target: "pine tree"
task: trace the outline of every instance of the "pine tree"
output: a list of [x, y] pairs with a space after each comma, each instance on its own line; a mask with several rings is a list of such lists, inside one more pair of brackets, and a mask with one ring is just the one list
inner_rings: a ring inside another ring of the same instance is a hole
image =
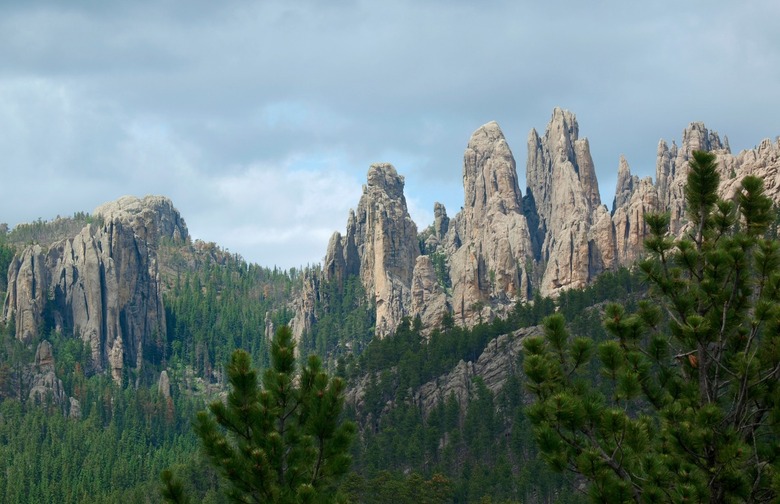
[[[228, 374], [231, 390], [225, 403], [217, 401], [196, 416], [195, 429], [207, 457], [223, 478], [228, 496], [235, 502], [258, 503], [329, 503], [336, 499], [339, 482], [349, 469], [351, 458], [348, 452], [355, 430], [354, 424], [340, 421], [343, 402], [344, 382], [338, 378], [331, 378], [322, 369], [318, 358], [311, 355], [300, 373], [296, 373], [295, 345], [289, 327], [283, 326], [277, 330], [271, 346], [271, 367], [264, 372], [261, 388], [248, 352], [235, 350], [228, 367]], [[174, 494], [170, 487], [176, 482], [167, 477], [163, 497]]]
[[669, 214], [648, 216], [651, 234], [644, 243], [649, 257], [639, 265], [650, 286], [650, 299], [640, 302], [637, 312], [629, 315], [621, 304], [608, 304], [603, 324], [611, 337], [596, 346], [591, 339], [568, 335], [563, 317], [557, 314], [545, 320], [545, 336], [526, 339], [524, 367], [536, 403], [528, 410], [540, 448], [552, 468], [577, 472], [590, 481], [590, 494], [596, 502], [774, 502], [780, 494], [778, 421], [780, 417], [780, 242], [769, 238], [768, 228], [774, 217], [771, 203], [759, 178], [745, 177], [734, 203], [717, 199], [718, 180], [714, 154], [694, 152], [685, 192], [689, 219], [686, 236], [677, 240], [668, 235]]

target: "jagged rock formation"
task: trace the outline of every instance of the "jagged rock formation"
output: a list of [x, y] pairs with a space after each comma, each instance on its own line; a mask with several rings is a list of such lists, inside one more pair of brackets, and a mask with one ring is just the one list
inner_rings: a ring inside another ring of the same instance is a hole
[[[402, 241], [410, 252], [394, 262], [397, 282], [376, 282], [389, 276], [374, 268], [387, 260], [385, 240], [396, 241], [400, 231], [385, 219], [380, 226], [366, 224], [377, 201], [401, 201], [403, 184], [386, 183], [393, 178], [372, 170], [358, 212], [350, 214], [346, 237], [336, 233], [330, 243], [323, 270], [325, 279], [342, 282], [350, 275], [360, 275], [364, 285], [377, 299], [377, 329], [382, 335], [392, 330], [402, 314], [419, 315], [426, 329], [436, 327], [444, 310], [449, 311], [458, 323], [469, 326], [480, 320], [487, 320], [536, 291], [545, 296], [555, 296], [565, 289], [584, 287], [603, 271], [633, 264], [642, 254], [646, 234], [645, 215], [661, 210], [671, 212], [671, 231], [679, 235], [685, 228], [683, 188], [692, 151], [707, 150], [716, 153], [721, 174], [721, 195], [731, 197], [737, 190], [743, 176], [752, 173], [764, 179], [768, 193], [780, 202], [780, 138], [775, 143], [765, 139], [757, 148], [732, 156], [727, 139], [709, 130], [701, 123], [693, 123], [684, 130], [680, 147], [660, 141], [657, 152], [656, 181], [632, 175], [627, 159], [620, 158], [617, 186], [611, 212], [602, 204], [588, 140], [579, 136], [579, 126], [573, 113], [556, 107], [542, 137], [534, 129], [529, 133], [526, 171], [527, 193], [521, 194], [513, 155], [498, 125], [494, 121], [475, 130], [463, 156], [464, 207], [451, 219], [442, 204], [434, 204], [434, 223], [419, 236], [423, 255], [418, 258], [408, 234]], [[400, 211], [398, 225], [406, 233], [411, 227], [406, 213]], [[296, 319], [303, 318], [309, 328], [315, 320], [296, 310]], [[411, 278], [411, 300], [406, 293]], [[316, 298], [316, 289], [310, 289], [312, 299]], [[389, 217], [393, 212], [376, 212]]]
[[647, 177], [640, 180], [638, 176], [632, 175], [627, 161], [621, 156], [619, 168], [617, 185], [612, 214], [612, 223], [614, 227], [617, 262], [620, 265], [631, 265], [642, 255], [644, 239], [648, 232], [644, 218], [646, 214], [659, 210], [657, 190], [653, 185], [651, 178]]
[[46, 249], [37, 245], [29, 246], [14, 258], [8, 270], [8, 291], [3, 310], [4, 319], [15, 318], [17, 338], [24, 341], [34, 340], [46, 329], [72, 332], [90, 345], [93, 364], [97, 370], [109, 370], [116, 381], [120, 381], [125, 365], [141, 368], [144, 347], [157, 348], [165, 341], [165, 320], [157, 261], [156, 248], [160, 239], [179, 241], [186, 240], [188, 235], [185, 223], [168, 198], [149, 196], [143, 199], [125, 197], [94, 209], [93, 216], [102, 221], [89, 224], [74, 237], [54, 243]]
[[79, 401], [72, 397], [68, 397], [65, 391], [62, 380], [56, 375], [53, 348], [49, 341], [43, 340], [36, 347], [35, 360], [29, 371], [30, 387], [28, 395], [30, 401], [35, 404], [53, 406], [72, 419], [77, 420], [81, 418], [81, 410]]
[[724, 152], [719, 153], [718, 159], [721, 176], [721, 184], [720, 189], [724, 197], [730, 197], [735, 194], [743, 177], [747, 175], [755, 175], [763, 180], [766, 192], [775, 202], [780, 202], [780, 137], [777, 137], [773, 143], [770, 139], [764, 139], [756, 148], [742, 151], [736, 156], [730, 155], [727, 139], [725, 143], [726, 147]]
[[553, 296], [565, 289], [581, 287], [601, 272], [615, 265], [614, 233], [607, 210], [601, 203], [595, 171], [587, 139], [580, 139], [577, 121], [571, 112], [556, 108], [543, 138], [533, 129], [528, 138], [527, 184], [528, 193], [526, 206], [536, 227], [533, 231], [535, 259], [540, 262], [544, 271], [538, 289], [542, 295]]
[[440, 324], [442, 316], [450, 311], [445, 289], [441, 284], [436, 274], [433, 262], [429, 255], [422, 255], [417, 257], [416, 263], [413, 272], [413, 277], [411, 287], [411, 295], [412, 301], [411, 312], [419, 316], [424, 327], [434, 327]]
[[[319, 295], [319, 291], [320, 279], [317, 271], [306, 275], [304, 275], [301, 287], [297, 297], [292, 301], [293, 318], [290, 322], [290, 326], [296, 345], [296, 352], [300, 347], [300, 343], [303, 335], [312, 329], [313, 325], [316, 323], [315, 312], [316, 305]], [[270, 321], [270, 314], [266, 316], [266, 321]]]
[[[476, 361], [466, 362], [462, 360], [449, 372], [423, 384], [410, 392], [410, 400], [414, 402], [426, 416], [441, 402], [446, 401], [450, 395], [454, 396], [463, 410], [467, 406], [476, 389], [475, 378], [480, 378], [488, 389], [494, 394], [500, 392], [510, 375], [517, 373], [518, 358], [522, 350], [522, 342], [526, 337], [539, 335], [543, 332], [540, 325], [521, 329], [509, 334], [502, 335], [490, 342]], [[346, 391], [345, 402], [359, 411], [364, 409], [365, 394], [369, 383], [369, 377], [365, 376]], [[395, 405], [388, 403], [385, 413]]]
[[453, 395], [464, 410], [475, 390], [475, 378], [481, 378], [486, 387], [494, 394], [498, 394], [504, 386], [509, 376], [517, 373], [518, 358], [522, 350], [522, 342], [526, 337], [539, 335], [543, 332], [540, 326], [534, 326], [503, 335], [490, 342], [483, 352], [475, 362], [465, 362], [461, 360], [451, 372], [424, 384], [413, 392], [412, 399], [426, 416], [441, 402], [446, 401], [449, 396]]
[[345, 238], [337, 233], [332, 237], [325, 259], [324, 278], [328, 281], [341, 281], [349, 275], [359, 274], [365, 291], [376, 303], [376, 335], [381, 337], [393, 331], [403, 316], [408, 315], [411, 305], [411, 285], [414, 265], [419, 252], [417, 237], [417, 227], [410, 217], [403, 192], [404, 180], [391, 164], [373, 164], [368, 171], [368, 179], [356, 211], [350, 212]]
[[664, 140], [659, 141], [656, 168], [656, 189], [660, 208], [671, 213], [670, 231], [674, 234], [679, 234], [686, 220], [684, 213], [685, 209], [684, 187], [686, 182], [689, 161], [693, 151], [701, 150], [714, 152], [717, 156], [730, 155], [730, 150], [727, 145], [721, 142], [717, 132], [709, 132], [702, 122], [691, 123], [684, 131], [682, 143], [679, 149], [674, 142], [670, 149]]
[[68, 417], [73, 420], [81, 420], [82, 416], [80, 401], [70, 396], [69, 401], [69, 410]]
[[481, 127], [472, 134], [464, 155], [463, 175], [464, 185], [464, 209], [450, 221], [445, 241], [449, 260], [452, 285], [452, 305], [455, 319], [466, 325], [474, 324], [480, 317], [490, 317], [494, 307], [505, 308], [518, 299], [526, 299], [530, 291], [529, 281], [525, 265], [532, 253], [528, 223], [522, 212], [522, 195], [518, 185], [515, 161], [498, 123], [492, 122]]
[[35, 357], [35, 362], [33, 368], [32, 385], [29, 394], [29, 399], [35, 403], [42, 404], [46, 404], [50, 403], [59, 406], [61, 409], [65, 407], [67, 396], [64, 390], [62, 380], [57, 377], [55, 373], [55, 363], [51, 345], [47, 340], [43, 340], [37, 347]]
[[721, 141], [718, 133], [707, 129], [703, 123], [693, 122], [685, 129], [680, 147], [673, 142], [671, 148], [663, 139], [658, 144], [655, 185], [649, 178], [641, 179], [630, 175], [627, 162], [621, 160], [612, 219], [616, 229], [618, 264], [629, 266], [642, 254], [644, 238], [647, 232], [643, 218], [648, 212], [665, 211], [670, 212], [670, 230], [676, 237], [685, 232], [687, 219], [684, 213], [685, 204], [684, 189], [688, 172], [688, 164], [695, 149], [713, 152], [716, 156], [721, 181], [719, 191], [722, 198], [731, 199], [737, 192], [745, 175], [755, 175], [764, 180], [767, 193], [774, 201], [780, 203], [780, 137], [774, 143], [766, 138], [756, 148], [742, 151], [736, 156], [732, 154], [726, 137]]
[[170, 379], [168, 375], [167, 370], [162, 370], [158, 382], [158, 391], [164, 398], [169, 399], [171, 398], [171, 386]]

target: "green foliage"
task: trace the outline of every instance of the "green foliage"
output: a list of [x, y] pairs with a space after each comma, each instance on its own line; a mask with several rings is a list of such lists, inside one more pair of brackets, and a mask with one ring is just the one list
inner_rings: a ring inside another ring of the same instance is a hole
[[441, 251], [437, 251], [430, 254], [430, 256], [436, 277], [439, 284], [443, 289], [451, 288], [451, 280], [449, 274], [449, 267], [447, 263], [447, 257], [445, 253]]
[[248, 351], [254, 360], [262, 365], [268, 364], [268, 349], [265, 335], [266, 317], [271, 317], [271, 323], [278, 326], [287, 323], [292, 316], [285, 306], [292, 287], [293, 280], [287, 273], [277, 269], [270, 269], [248, 264], [239, 258], [226, 258], [222, 263], [210, 261], [175, 278], [165, 295], [165, 301], [168, 347], [167, 354], [172, 368], [189, 367], [202, 377], [210, 378], [221, 371], [222, 364], [228, 361], [234, 349], [239, 348]]
[[0, 232], [0, 300], [4, 300], [7, 289], [7, 272], [15, 253], [15, 247], [9, 243], [5, 232]]
[[373, 477], [367, 479], [355, 473], [350, 473], [345, 482], [345, 493], [349, 503], [359, 504], [444, 504], [452, 502], [454, 492], [452, 482], [442, 474], [438, 473], [433, 474], [430, 479], [426, 479], [418, 473], [413, 473], [407, 476], [389, 471], [380, 471]]
[[544, 336], [527, 340], [524, 345], [527, 387], [537, 400], [528, 411], [539, 447], [551, 468], [579, 473], [589, 481], [592, 500], [600, 502], [775, 502], [778, 494], [778, 423], [780, 404], [780, 243], [766, 235], [774, 216], [760, 180], [748, 176], [743, 182], [736, 204], [717, 200], [718, 177], [713, 154], [697, 152], [691, 164], [686, 190], [690, 234], [678, 240], [667, 236], [668, 215], [649, 216], [647, 221], [652, 233], [645, 243], [649, 256], [640, 266], [651, 288], [649, 298], [631, 311], [616, 303], [606, 306], [603, 323], [611, 338], [599, 343], [569, 336], [561, 314], [546, 319]]
[[71, 393], [81, 402], [82, 420], [67, 419], [58, 408], [30, 406], [14, 398], [7, 398], [0, 402], [0, 475], [0, 501], [22, 503], [56, 502], [71, 503], [160, 502], [150, 497], [156, 494], [157, 476], [164, 467], [188, 463], [197, 449], [197, 441], [186, 418], [195, 413], [192, 403], [176, 398], [170, 402], [151, 389], [123, 390], [117, 388], [110, 379], [103, 376], [95, 376], [77, 383]]
[[57, 241], [72, 237], [88, 224], [103, 225], [102, 217], [94, 217], [84, 212], [75, 212], [72, 217], [63, 217], [57, 216], [53, 221], [45, 221], [40, 218], [33, 222], [20, 224], [15, 227], [5, 235], [8, 243], [19, 246], [24, 246], [35, 243], [47, 246]]
[[[290, 329], [284, 326], [277, 331], [272, 343], [270, 368], [264, 372], [261, 389], [248, 352], [240, 350], [234, 351], [228, 370], [231, 389], [226, 403], [218, 401], [211, 404], [208, 411], [198, 413], [195, 429], [206, 455], [227, 484], [226, 494], [237, 502], [317, 503], [334, 502], [341, 478], [347, 473], [351, 461], [348, 451], [354, 432], [354, 424], [339, 421], [343, 400], [344, 383], [338, 378], [330, 378], [321, 368], [319, 358], [311, 356], [298, 376], [296, 371], [295, 346]], [[166, 495], [177, 497], [180, 493], [175, 481], [166, 476]]]
[[350, 276], [342, 284], [336, 281], [324, 282], [320, 285], [320, 295], [315, 305], [315, 316], [316, 322], [310, 332], [304, 335], [301, 347], [302, 353], [314, 353], [328, 359], [329, 368], [336, 359], [351, 359], [360, 354], [372, 338], [374, 333], [375, 311], [373, 304], [368, 302], [359, 276]]

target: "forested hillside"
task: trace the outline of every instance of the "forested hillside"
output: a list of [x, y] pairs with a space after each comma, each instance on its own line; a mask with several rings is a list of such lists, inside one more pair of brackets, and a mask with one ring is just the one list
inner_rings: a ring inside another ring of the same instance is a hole
[[[681, 148], [659, 145], [656, 183], [633, 176], [622, 161], [612, 213], [602, 206], [586, 139], [581, 139], [572, 113], [557, 108], [543, 138], [531, 132], [526, 194], [520, 192], [514, 158], [496, 122], [476, 130], [464, 154], [464, 207], [451, 220], [437, 203], [434, 224], [419, 234], [403, 197], [404, 179], [390, 163], [371, 165], [358, 207], [349, 213], [346, 234], [334, 233], [322, 264], [284, 270], [254, 265], [214, 244], [193, 239], [173, 202], [163, 196], [123, 197], [72, 217], [0, 228], [0, 290], [4, 302], [0, 326], [0, 476], [0, 500], [11, 502], [159, 502], [159, 472], [170, 467], [193, 497], [204, 502], [223, 502], [215, 471], [204, 464], [191, 424], [197, 411], [225, 398], [230, 385], [226, 366], [236, 348], [244, 350], [260, 370], [269, 368], [272, 334], [288, 325], [299, 357], [317, 354], [327, 372], [346, 381], [343, 420], [353, 420], [358, 430], [342, 495], [348, 502], [583, 502], [586, 470], [553, 473], [541, 460], [546, 459], [559, 469], [579, 467], [590, 453], [556, 451], [546, 424], [532, 431], [533, 399], [524, 370], [524, 343], [547, 361], [546, 387], [559, 386], [570, 378], [549, 362], [566, 361], [565, 351], [543, 353], [544, 319], [557, 313], [559, 340], [574, 334], [571, 352], [579, 366], [590, 348], [615, 348], [616, 342], [603, 345], [606, 306], [618, 301], [629, 314], [648, 293], [637, 267], [650, 226], [671, 291], [687, 289], [680, 266], [692, 261], [691, 224], [685, 214], [685, 181], [690, 156], [712, 150], [708, 200], [717, 201], [718, 219], [700, 219], [698, 245], [712, 229], [720, 229], [731, 249], [711, 253], [707, 264], [717, 282], [739, 278], [742, 293], [755, 286], [741, 274], [720, 276], [726, 263], [742, 264], [739, 246], [747, 250], [733, 201], [761, 207], [763, 277], [773, 293], [780, 283], [775, 273], [778, 187], [770, 184], [760, 198], [746, 198], [737, 185], [745, 173], [758, 192], [761, 177], [772, 181], [780, 169], [780, 145], [768, 141], [737, 156], [700, 122], [686, 128]], [[713, 342], [701, 340], [696, 349], [674, 355], [690, 376], [700, 376], [694, 352], [706, 355]], [[602, 387], [605, 373], [588, 363], [571, 384], [575, 397], [586, 381]], [[777, 368], [755, 379], [765, 398], [775, 394]], [[775, 314], [775, 305], [763, 303], [733, 313]], [[566, 416], [553, 393], [548, 413], [555, 422]], [[703, 293], [718, 290], [693, 267], [687, 277], [699, 276]], [[754, 341], [735, 325], [733, 345]], [[671, 264], [663, 262], [672, 243], [680, 255]], [[612, 387], [620, 393], [637, 378], [626, 373], [622, 384]], [[692, 305], [682, 295], [675, 309], [684, 314]], [[748, 351], [735, 366], [752, 370]], [[675, 329], [700, 333], [700, 325]], [[770, 409], [762, 407], [756, 413], [761, 421]], [[614, 306], [606, 326], [616, 324]], [[628, 351], [625, 361], [640, 362]], [[727, 328], [731, 311], [720, 324]]]
[[[209, 244], [179, 245], [164, 242], [159, 248], [164, 267], [165, 302], [168, 337], [165, 353], [146, 356], [156, 370], [167, 370], [165, 383], [118, 384], [105, 375], [94, 372], [87, 346], [52, 329], [41, 338], [52, 342], [55, 374], [67, 396], [77, 399], [80, 411], [66, 414], [64, 406], [31, 398], [28, 394], [36, 372], [33, 366], [37, 341], [26, 345], [16, 340], [10, 323], [3, 326], [0, 377], [0, 471], [8, 475], [0, 488], [3, 500], [15, 502], [158, 502], [158, 472], [171, 466], [204, 502], [220, 502], [215, 475], [202, 461], [190, 425], [196, 411], [224, 389], [224, 365], [233, 348], [245, 348], [261, 366], [267, 365], [269, 328], [287, 323], [291, 316], [285, 304], [302, 272], [287, 272], [254, 266]], [[636, 279], [626, 270], [606, 276], [588, 289], [565, 292], [557, 301], [538, 297], [531, 303], [518, 303], [508, 317], [464, 329], [445, 316], [440, 327], [424, 335], [418, 320], [406, 319], [395, 333], [382, 340], [373, 338], [373, 306], [366, 303], [358, 282], [330, 290], [318, 308], [319, 323], [301, 342], [302, 352], [330, 356], [330, 371], [346, 378], [351, 389], [362, 393], [360, 408], [349, 402], [346, 415], [357, 422], [360, 434], [353, 448], [354, 463], [344, 488], [355, 502], [516, 502], [578, 502], [569, 482], [545, 469], [538, 458], [524, 413], [525, 397], [519, 361], [500, 390], [493, 393], [480, 378], [472, 381], [468, 402], [459, 402], [452, 394], [427, 411], [412, 399], [422, 385], [452, 371], [460, 361], [475, 362], [495, 338], [535, 325], [556, 309], [571, 316], [573, 325], [599, 338], [600, 330], [598, 302], [638, 295]]]

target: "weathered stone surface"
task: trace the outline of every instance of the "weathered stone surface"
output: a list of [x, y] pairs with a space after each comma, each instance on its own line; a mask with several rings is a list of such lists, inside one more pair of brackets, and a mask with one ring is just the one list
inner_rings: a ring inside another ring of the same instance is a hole
[[118, 220], [130, 224], [136, 234], [143, 239], [156, 242], [161, 238], [170, 239], [176, 241], [182, 241], [188, 238], [188, 230], [184, 220], [174, 207], [172, 201], [168, 197], [151, 195], [143, 198], [139, 198], [132, 196], [124, 196], [116, 200], [99, 206], [93, 211], [93, 215], [102, 217], [106, 221]]
[[403, 316], [409, 315], [411, 307], [411, 287], [413, 268], [420, 249], [417, 240], [417, 227], [410, 217], [403, 192], [404, 180], [391, 164], [373, 164], [368, 171], [367, 182], [356, 211], [350, 212], [345, 238], [337, 234], [332, 238], [325, 260], [324, 277], [327, 281], [343, 281], [350, 275], [358, 273], [366, 293], [376, 302], [376, 335], [382, 337], [393, 331]]
[[424, 328], [428, 329], [439, 326], [443, 315], [450, 312], [444, 287], [440, 283], [437, 278], [432, 260], [427, 254], [417, 257], [413, 273], [411, 288], [412, 306], [411, 310], [415, 315], [419, 315]]
[[613, 205], [612, 222], [614, 227], [617, 259], [617, 265], [631, 266], [644, 252], [644, 239], [648, 232], [644, 217], [649, 213], [658, 211], [658, 200], [656, 188], [649, 177], [640, 180], [637, 176], [632, 176], [628, 164], [625, 159], [621, 157], [615, 200]]
[[80, 420], [82, 416], [81, 407], [80, 402], [76, 398], [70, 397], [69, 400], [69, 412], [68, 417], [73, 420]]
[[73, 237], [54, 243], [46, 250], [36, 245], [26, 248], [15, 257], [9, 269], [9, 294], [4, 305], [3, 315], [4, 319], [15, 318], [17, 339], [29, 341], [37, 337], [42, 329], [44, 313], [48, 312], [53, 329], [77, 335], [90, 345], [93, 364], [97, 370], [109, 369], [116, 380], [121, 380], [123, 366], [141, 367], [144, 347], [159, 351], [165, 340], [165, 318], [158, 270], [156, 249], [160, 239], [186, 240], [188, 236], [184, 222], [167, 198], [155, 197], [137, 198], [125, 197], [97, 208], [92, 215], [102, 218], [102, 223], [89, 224]]
[[164, 398], [169, 399], [171, 398], [171, 385], [167, 370], [162, 370], [160, 376], [158, 383], [158, 391]]
[[[452, 394], [464, 410], [476, 389], [474, 378], [481, 378], [487, 389], [496, 394], [501, 390], [510, 375], [518, 372], [518, 358], [522, 350], [522, 342], [526, 337], [539, 335], [543, 332], [541, 326], [519, 329], [513, 333], [503, 335], [490, 342], [475, 362], [460, 361], [451, 371], [432, 380], [411, 391], [410, 398], [426, 416], [441, 402], [445, 401]], [[369, 378], [365, 377], [346, 391], [345, 398], [346, 403], [355, 406], [359, 411], [363, 406]], [[386, 410], [392, 408], [393, 404], [388, 404]]]
[[692, 156], [692, 152], [698, 150], [711, 151], [718, 155], [731, 153], [721, 141], [717, 133], [708, 131], [702, 122], [694, 122], [684, 129], [681, 147], [679, 149], [673, 141], [671, 149], [663, 140], [659, 143], [656, 167], [656, 183], [659, 208], [670, 213], [670, 231], [677, 236], [686, 222], [684, 190], [688, 171], [688, 164]]
[[[300, 348], [300, 343], [304, 334], [310, 331], [316, 322], [315, 311], [320, 283], [319, 272], [315, 272], [304, 275], [299, 293], [291, 304], [294, 315], [289, 325], [296, 343], [296, 353]], [[269, 317], [265, 318], [268, 322]]]
[[452, 305], [455, 319], [465, 325], [470, 325], [510, 306], [518, 299], [527, 299], [530, 289], [525, 263], [532, 255], [531, 241], [527, 221], [522, 212], [522, 195], [518, 186], [515, 161], [498, 123], [492, 122], [477, 129], [472, 135], [464, 155], [463, 177], [464, 183], [464, 207], [450, 223], [446, 239], [452, 285]]
[[62, 381], [56, 376], [55, 371], [54, 359], [51, 345], [47, 340], [43, 340], [38, 346], [36, 350], [35, 363], [33, 367], [32, 382], [29, 394], [29, 399], [36, 404], [53, 404], [61, 408], [65, 408], [67, 396], [65, 393]]
[[[442, 307], [449, 309], [458, 323], [469, 326], [497, 315], [537, 289], [542, 295], [555, 296], [566, 289], [584, 287], [604, 271], [633, 264], [644, 253], [643, 244], [647, 231], [644, 218], [649, 212], [671, 211], [671, 231], [679, 236], [685, 225], [683, 189], [692, 151], [709, 150], [716, 154], [721, 175], [721, 195], [732, 198], [745, 174], [754, 174], [764, 179], [768, 194], [780, 202], [780, 141], [765, 140], [755, 148], [732, 155], [727, 141], [700, 123], [691, 123], [684, 131], [680, 146], [662, 141], [658, 144], [655, 185], [651, 179], [632, 175], [627, 160], [620, 158], [617, 185], [611, 214], [601, 202], [596, 174], [587, 139], [579, 138], [579, 127], [573, 113], [556, 108], [543, 136], [534, 131], [529, 134], [526, 173], [527, 193], [521, 196], [513, 155], [498, 125], [494, 121], [477, 129], [469, 140], [463, 163], [464, 205], [459, 213], [450, 219], [442, 204], [434, 204], [434, 223], [420, 235], [424, 253], [439, 260], [441, 254], [447, 267], [448, 285], [436, 287], [430, 259], [418, 259], [410, 232], [411, 222], [401, 202], [403, 185], [395, 173], [373, 167], [357, 212], [350, 212], [345, 236], [337, 233], [331, 239], [323, 268], [323, 279], [339, 282], [359, 273], [364, 286], [377, 303], [377, 332], [383, 335], [394, 329], [403, 314], [420, 315], [425, 324], [434, 324]], [[391, 256], [395, 261], [392, 270], [385, 265]]]
[[55, 364], [52, 346], [48, 340], [44, 340], [36, 347], [35, 362], [35, 367], [38, 372], [45, 373], [55, 370]]
[[46, 272], [45, 255], [41, 247], [36, 244], [25, 249], [14, 257], [10, 264], [7, 275], [8, 281], [8, 292], [4, 303], [3, 318], [7, 321], [12, 315], [15, 319], [16, 329], [16, 335], [19, 340], [30, 343], [37, 335], [42, 321], [43, 311], [48, 299], [48, 276]]
[[439, 241], [443, 240], [449, 228], [449, 222], [450, 220], [447, 214], [445, 206], [439, 202], [435, 202], [434, 207], [434, 235]]
[[718, 152], [718, 159], [721, 178], [720, 193], [725, 198], [732, 198], [739, 189], [742, 178], [748, 175], [753, 175], [763, 179], [766, 192], [776, 203], [780, 203], [780, 136], [773, 142], [769, 139], [765, 139], [754, 149], [744, 150], [734, 157], [728, 152]]
[[[597, 274], [614, 265], [614, 233], [609, 232], [601, 205], [597, 181], [587, 139], [578, 139], [578, 123], [571, 112], [556, 108], [544, 136], [540, 137], [534, 129], [528, 136], [528, 158], [526, 171], [528, 191], [526, 208], [532, 215], [527, 216], [537, 229], [530, 230], [535, 242], [535, 256], [543, 265], [544, 272], [538, 288], [542, 295], [556, 295], [565, 289], [582, 287]], [[591, 231], [595, 224], [600, 223], [596, 232]], [[599, 259], [590, 261], [595, 255]]]

